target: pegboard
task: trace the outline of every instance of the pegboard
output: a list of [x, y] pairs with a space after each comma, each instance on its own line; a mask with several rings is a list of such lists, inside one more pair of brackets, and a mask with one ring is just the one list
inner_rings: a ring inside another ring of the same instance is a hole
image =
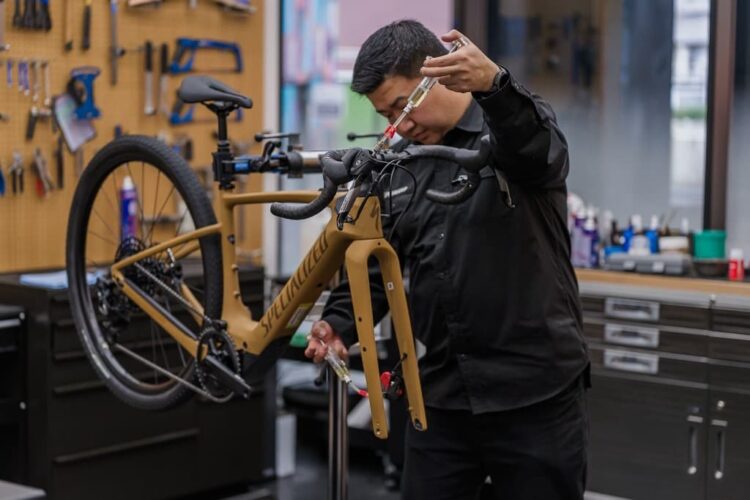
[[[172, 127], [163, 114], [147, 116], [145, 112], [144, 55], [142, 48], [146, 39], [154, 43], [154, 97], [159, 93], [159, 46], [168, 42], [171, 60], [177, 37], [204, 38], [238, 43], [241, 48], [243, 69], [241, 73], [212, 71], [231, 66], [232, 59], [226, 54], [210, 50], [198, 51], [195, 61], [195, 73], [213, 76], [252, 98], [255, 107], [244, 111], [242, 121], [229, 123], [230, 138], [249, 144], [255, 132], [262, 130], [263, 3], [259, 0], [252, 1], [255, 14], [232, 13], [210, 0], [199, 0], [193, 9], [188, 0], [166, 0], [158, 4], [129, 8], [124, 0], [120, 0], [117, 21], [119, 44], [126, 51], [118, 61], [118, 83], [110, 84], [110, 4], [108, 0], [92, 1], [91, 44], [87, 51], [81, 49], [84, 0], [49, 0], [52, 25], [51, 31], [21, 29], [12, 26], [14, 0], [6, 0], [1, 4], [5, 10], [4, 37], [10, 48], [0, 53], [0, 112], [8, 116], [8, 121], [0, 121], [0, 163], [6, 182], [5, 196], [0, 197], [0, 272], [60, 268], [65, 266], [65, 242], [68, 214], [77, 179], [75, 157], [64, 148], [64, 188], [53, 190], [44, 197], [38, 196], [35, 187], [36, 178], [30, 165], [36, 148], [40, 148], [55, 184], [57, 180], [54, 153], [57, 146], [57, 133], [53, 133], [51, 119], [38, 122], [33, 141], [24, 140], [32, 97], [19, 92], [17, 66], [19, 59], [49, 61], [52, 95], [64, 92], [72, 68], [93, 65], [102, 71], [94, 83], [94, 99], [103, 116], [93, 121], [98, 135], [84, 146], [84, 165], [105, 144], [113, 139], [116, 125], [129, 134], [162, 135], [172, 140], [181, 135], [189, 136], [193, 143], [192, 168], [202, 172], [209, 166], [216, 142], [211, 133], [217, 128], [212, 113], [198, 104], [195, 109], [195, 123]], [[261, 206], [243, 207], [244, 239], [237, 243], [241, 253], [257, 257], [261, 247]], [[25, 169], [25, 191], [13, 195], [9, 170], [14, 151], [21, 153]], [[73, 43], [73, 50], [66, 51], [64, 45], [64, 20], [67, 1]], [[171, 111], [176, 89], [185, 75], [170, 75], [168, 82], [169, 107]], [[262, 190], [261, 178], [256, 176], [240, 187], [248, 192]], [[7, 61], [13, 59], [12, 88], [8, 88], [6, 77]], [[259, 152], [254, 145], [250, 152]]]

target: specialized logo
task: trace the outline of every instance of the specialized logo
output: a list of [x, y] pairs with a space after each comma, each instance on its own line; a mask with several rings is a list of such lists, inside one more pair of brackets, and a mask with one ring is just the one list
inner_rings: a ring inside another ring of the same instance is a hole
[[326, 234], [324, 231], [313, 245], [300, 266], [295, 273], [287, 283], [261, 320], [260, 323], [264, 330], [263, 337], [267, 336], [277, 324], [282, 315], [293, 301], [303, 284], [309, 277], [315, 267], [320, 261], [325, 252], [329, 246], [326, 238]]

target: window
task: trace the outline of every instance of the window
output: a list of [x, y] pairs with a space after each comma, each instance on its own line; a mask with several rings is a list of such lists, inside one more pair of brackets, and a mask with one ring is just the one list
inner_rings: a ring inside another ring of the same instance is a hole
[[732, 122], [730, 134], [730, 152], [728, 169], [727, 204], [727, 248], [742, 248], [746, 259], [750, 253], [750, 223], [747, 219], [750, 215], [750, 32], [750, 3], [745, 1], [737, 1], [736, 33], [735, 83]]
[[551, 0], [490, 0], [488, 22], [488, 54], [496, 61], [505, 66], [527, 87], [550, 102], [569, 143], [571, 166], [568, 189], [601, 210], [610, 210], [622, 224], [633, 214], [641, 214], [646, 221], [655, 214], [677, 226], [686, 217], [694, 230], [702, 225], [703, 189], [705, 171], [706, 101], [710, 0], [581, 0], [562, 2]]

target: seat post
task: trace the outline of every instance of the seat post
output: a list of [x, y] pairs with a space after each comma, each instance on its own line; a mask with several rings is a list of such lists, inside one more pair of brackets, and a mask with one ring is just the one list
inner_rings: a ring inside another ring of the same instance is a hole
[[207, 105], [217, 116], [218, 121], [217, 140], [217, 150], [213, 154], [213, 169], [215, 181], [219, 182], [220, 189], [233, 189], [233, 173], [229, 172], [225, 172], [224, 166], [225, 162], [230, 162], [233, 158], [228, 137], [227, 118], [232, 111], [237, 108], [231, 106], [227, 107], [221, 107], [214, 105]]

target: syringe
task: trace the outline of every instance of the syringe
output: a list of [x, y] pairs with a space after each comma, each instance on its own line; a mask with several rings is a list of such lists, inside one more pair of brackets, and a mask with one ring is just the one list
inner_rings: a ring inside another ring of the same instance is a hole
[[[332, 347], [327, 345], [322, 339], [316, 337], [316, 340], [325, 347], [326, 351], [324, 358], [339, 378], [348, 385], [350, 385], [361, 397], [367, 397], [368, 395], [367, 391], [359, 388], [353, 383], [350, 372], [346, 364], [338, 355]], [[307, 336], [309, 341], [311, 336]]]
[[[393, 123], [388, 125], [380, 139], [374, 147], [375, 152], [388, 148], [389, 142], [396, 133], [397, 128], [410, 112], [417, 108], [424, 100], [431, 89], [439, 78], [436, 77], [424, 77], [408, 98], [407, 103], [399, 117]], [[454, 40], [448, 53], [452, 53], [464, 46], [470, 44], [466, 38], [462, 37]]]

